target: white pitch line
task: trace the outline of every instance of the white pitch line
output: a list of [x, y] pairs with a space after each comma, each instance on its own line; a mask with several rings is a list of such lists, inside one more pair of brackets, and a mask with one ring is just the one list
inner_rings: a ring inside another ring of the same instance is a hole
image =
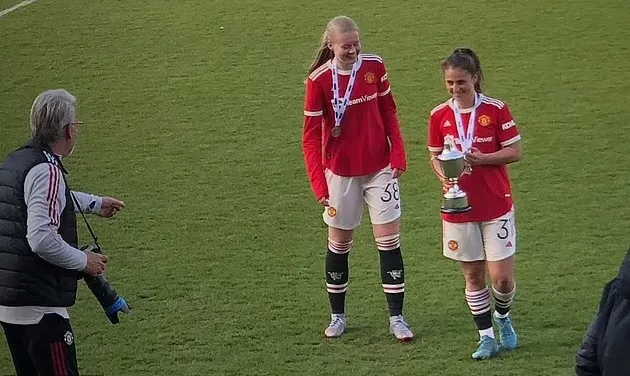
[[0, 12], [0, 17], [2, 17], [11, 12], [25, 6], [35, 2], [39, 0], [26, 0], [14, 6], [1, 11]]

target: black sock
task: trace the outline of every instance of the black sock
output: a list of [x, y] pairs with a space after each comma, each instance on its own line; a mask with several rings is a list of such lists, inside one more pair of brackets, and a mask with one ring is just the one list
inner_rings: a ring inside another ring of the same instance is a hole
[[348, 266], [348, 252], [342, 253], [336, 253], [328, 249], [326, 259], [326, 283], [331, 309], [333, 314], [341, 314], [345, 312], [345, 299], [348, 282], [349, 267]]
[[487, 287], [485, 287], [477, 291], [470, 291], [466, 290], [465, 294], [467, 303], [468, 303], [474, 321], [479, 331], [486, 330], [492, 328], [492, 319], [490, 305], [490, 293]]
[[400, 246], [392, 250], [379, 250], [382, 282], [383, 288], [387, 299], [390, 316], [395, 316], [402, 315], [404, 298], [404, 282], [405, 282], [403, 261]]
[[473, 315], [473, 319], [476, 325], [478, 330], [483, 330], [487, 329], [492, 328], [492, 324], [491, 311], [489, 311], [479, 315]]

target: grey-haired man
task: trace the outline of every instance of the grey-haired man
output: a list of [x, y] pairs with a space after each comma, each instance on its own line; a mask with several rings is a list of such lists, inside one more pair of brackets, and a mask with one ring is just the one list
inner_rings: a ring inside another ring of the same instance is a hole
[[62, 158], [69, 156], [74, 149], [81, 124], [77, 118], [77, 102], [75, 97], [65, 90], [50, 90], [42, 93], [34, 100], [30, 116], [32, 140], [26, 145], [8, 155], [0, 166], [0, 318], [16, 371], [18, 375], [77, 375], [78, 371], [74, 339], [67, 309], [75, 303], [78, 278], [85, 274], [95, 276], [104, 273], [108, 259], [99, 253], [79, 250], [75, 212], [79, 210], [73, 202], [72, 193], [82, 211], [110, 218], [124, 207], [124, 203], [117, 199], [70, 191], [66, 181], [67, 172], [62, 163]]

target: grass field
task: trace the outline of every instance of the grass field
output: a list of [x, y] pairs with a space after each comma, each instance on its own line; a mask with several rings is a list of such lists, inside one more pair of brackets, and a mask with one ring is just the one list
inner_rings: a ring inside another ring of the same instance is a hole
[[[133, 306], [133, 314], [122, 318], [121, 325], [111, 326], [85, 286], [80, 287], [78, 304], [70, 310], [83, 374], [120, 375], [571, 375], [575, 353], [596, 308], [601, 288], [615, 273], [628, 245], [630, 152], [629, 71], [630, 5], [624, 0], [553, 2], [537, 0], [461, 2], [414, 1], [342, 3], [328, 0], [170, 1], [113, 1], [41, 0], [0, 18], [0, 154], [6, 154], [28, 138], [28, 114], [33, 98], [44, 89], [64, 87], [80, 99], [80, 117], [84, 122], [79, 147], [67, 162], [74, 189], [121, 197], [129, 207], [114, 220], [92, 220], [110, 261], [109, 278]], [[321, 334], [329, 319], [323, 269], [326, 236], [319, 209], [310, 191], [303, 165], [300, 144], [305, 73], [327, 20], [340, 13], [354, 17], [361, 27], [364, 50], [385, 57], [400, 112], [409, 155], [409, 170], [401, 181], [404, 206], [403, 250], [407, 269], [406, 316], [419, 338], [411, 344], [399, 344], [387, 334], [387, 311], [380, 283], [378, 258], [366, 219], [357, 236], [351, 260], [351, 281], [348, 302], [350, 331], [342, 340], [326, 341]], [[522, 345], [519, 350], [480, 364], [469, 359], [478, 337], [463, 297], [463, 281], [457, 266], [441, 256], [439, 215], [440, 189], [428, 167], [425, 143], [428, 111], [446, 98], [438, 61], [463, 44], [478, 50], [487, 77], [487, 93], [509, 103], [523, 134], [524, 160], [510, 168], [517, 202], [519, 240], [518, 295], [513, 314]], [[6, 343], [0, 340], [0, 375], [13, 372]], [[0, 0], [1, 10], [20, 0]]]

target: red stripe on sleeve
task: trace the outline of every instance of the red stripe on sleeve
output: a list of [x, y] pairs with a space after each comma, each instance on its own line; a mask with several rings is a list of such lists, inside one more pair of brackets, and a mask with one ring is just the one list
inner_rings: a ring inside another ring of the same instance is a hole
[[51, 217], [51, 223], [53, 223], [54, 222], [53, 217], [53, 203], [52, 199], [54, 190], [54, 183], [53, 185], [54, 179], [54, 167], [50, 164], [48, 165], [49, 169], [49, 185], [47, 199], [46, 198], [48, 205], [48, 214], [50, 219]]
[[52, 164], [48, 164], [49, 170], [49, 185], [48, 190], [47, 201], [50, 202], [52, 196], [53, 186], [53, 180], [52, 178], [54, 173], [53, 168], [54, 168]]
[[58, 168], [51, 164], [49, 165], [50, 171], [49, 192], [48, 199], [49, 211], [49, 215], [51, 219], [51, 224], [57, 226], [59, 225], [59, 211], [57, 206], [57, 202], [59, 187], [59, 177], [60, 173]]

